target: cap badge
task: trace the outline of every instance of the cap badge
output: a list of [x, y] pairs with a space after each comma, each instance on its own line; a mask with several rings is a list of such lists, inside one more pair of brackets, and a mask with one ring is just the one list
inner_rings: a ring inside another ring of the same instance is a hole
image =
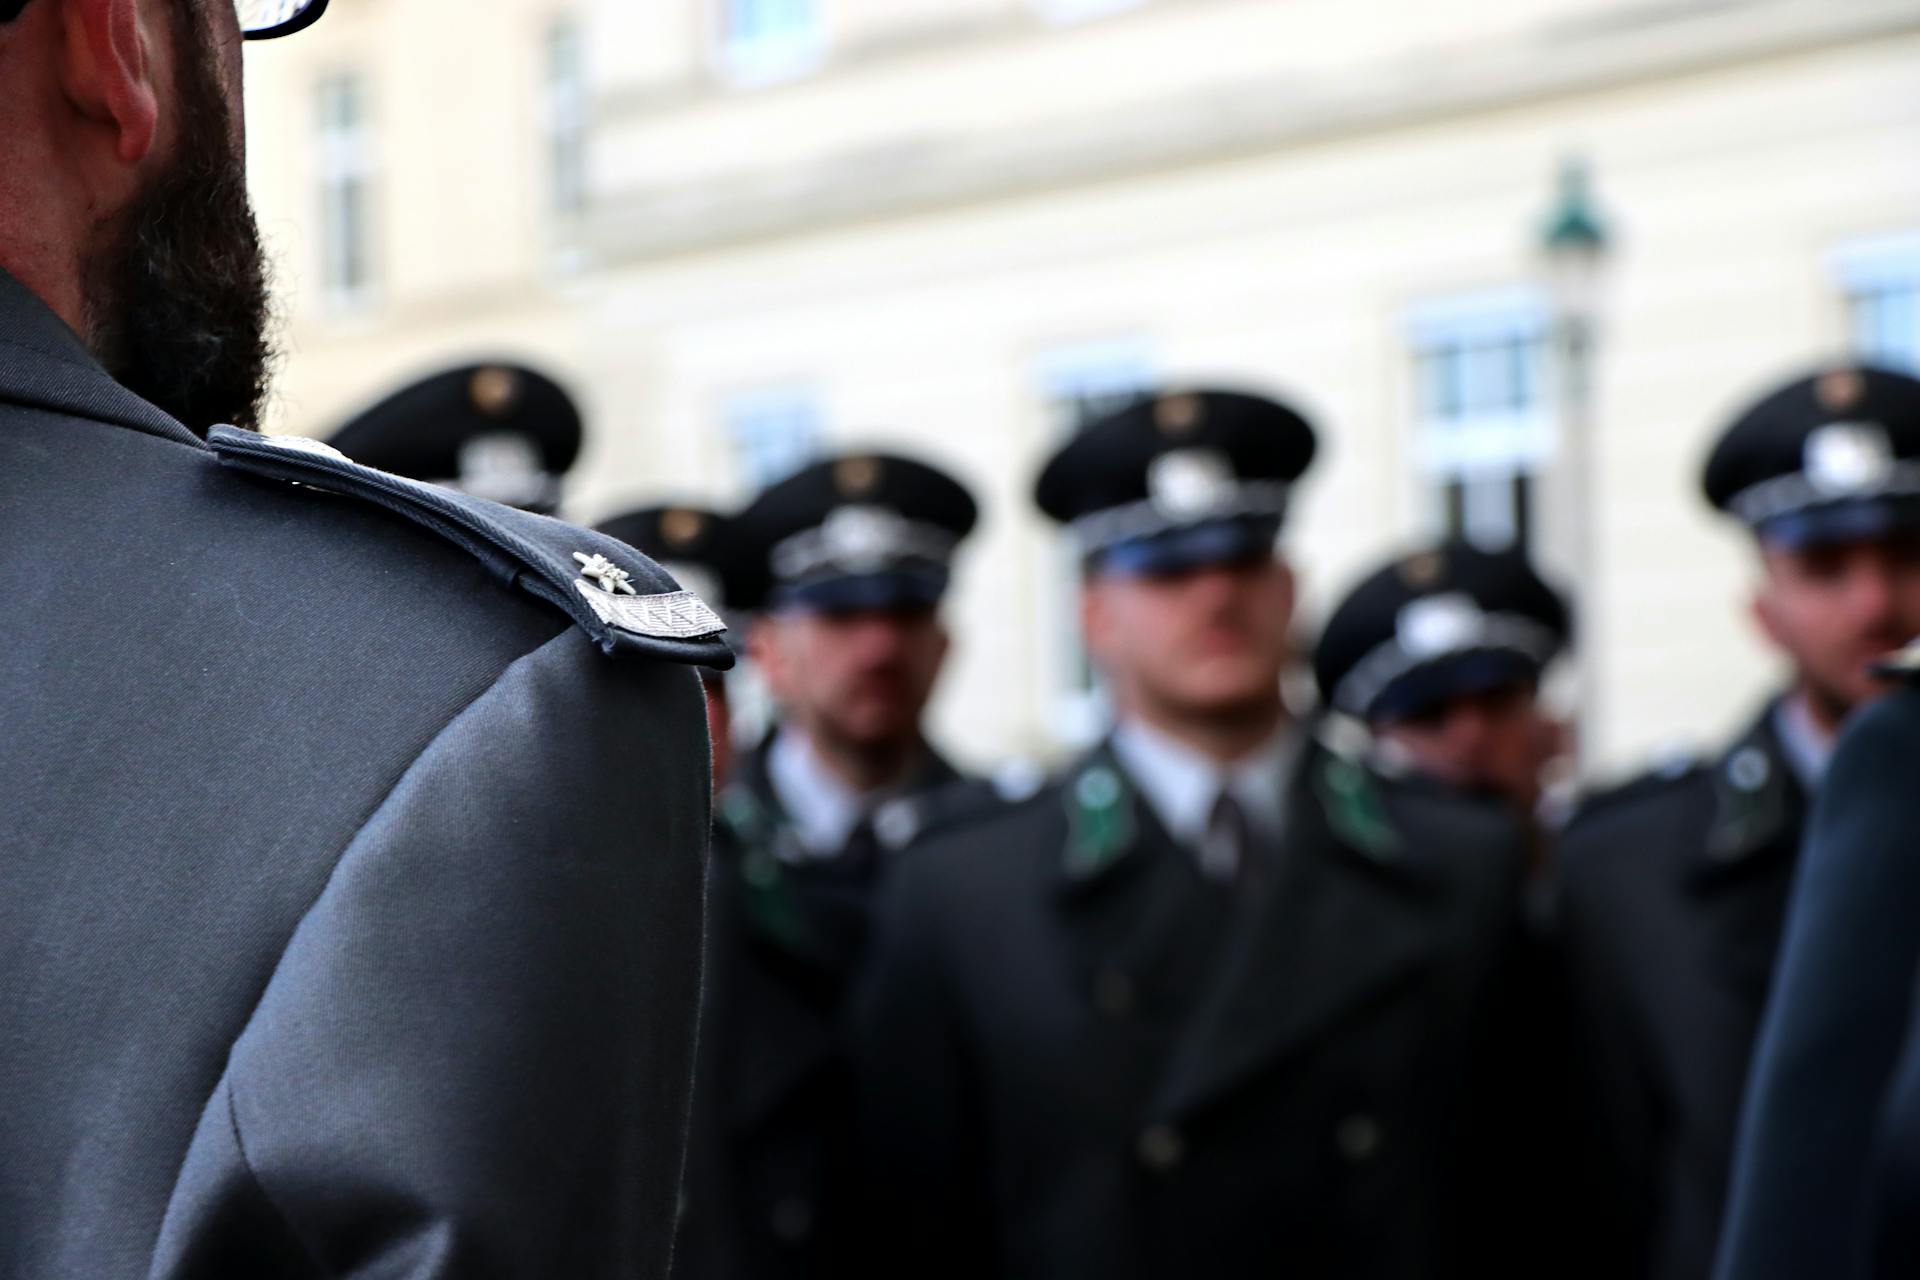
[[1405, 653], [1418, 660], [1427, 660], [1474, 647], [1485, 634], [1486, 617], [1479, 605], [1467, 595], [1456, 592], [1426, 597], [1410, 602], [1399, 611], [1396, 622], [1396, 641]]
[[487, 366], [474, 371], [469, 383], [469, 394], [474, 407], [483, 414], [494, 417], [504, 416], [514, 408], [520, 398], [521, 378], [512, 370], [497, 366]]
[[1153, 411], [1155, 425], [1162, 434], [1169, 437], [1177, 437], [1191, 433], [1203, 424], [1205, 416], [1205, 406], [1201, 396], [1193, 393], [1180, 393], [1163, 396], [1156, 400]]
[[662, 540], [670, 546], [685, 547], [698, 539], [705, 527], [705, 517], [699, 512], [683, 508], [673, 508], [665, 511], [660, 516], [659, 529]]
[[1858, 493], [1883, 483], [1893, 470], [1895, 459], [1891, 442], [1884, 428], [1872, 423], [1832, 423], [1817, 428], [1808, 435], [1804, 447], [1804, 468], [1808, 481], [1815, 489], [1828, 494]]
[[1438, 551], [1428, 551], [1415, 554], [1404, 559], [1399, 566], [1399, 575], [1404, 583], [1415, 590], [1425, 590], [1437, 584], [1444, 574], [1445, 559]]
[[882, 466], [879, 460], [871, 457], [849, 457], [841, 460], [834, 466], [833, 473], [836, 488], [842, 496], [854, 498], [867, 496], [877, 489], [881, 478]]
[[868, 571], [877, 568], [899, 553], [905, 542], [904, 518], [889, 509], [869, 506], [845, 506], [831, 512], [821, 527], [821, 537], [827, 554], [838, 567], [854, 572]]
[[1851, 368], [1839, 368], [1821, 375], [1815, 382], [1815, 396], [1820, 406], [1830, 413], [1840, 414], [1852, 411], [1865, 396], [1865, 382], [1858, 370]]
[[613, 594], [636, 594], [631, 582], [630, 574], [616, 565], [603, 555], [575, 552], [572, 557], [580, 563], [582, 576], [593, 580], [603, 591]]
[[1225, 455], [1211, 450], [1188, 449], [1167, 452], [1153, 459], [1147, 468], [1147, 486], [1150, 502], [1162, 514], [1177, 518], [1195, 517], [1225, 508], [1237, 486], [1233, 468]]

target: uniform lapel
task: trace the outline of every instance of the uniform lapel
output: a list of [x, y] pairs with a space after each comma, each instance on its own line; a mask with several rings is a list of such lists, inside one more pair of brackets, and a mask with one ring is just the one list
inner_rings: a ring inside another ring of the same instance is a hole
[[1369, 776], [1357, 766], [1311, 744], [1302, 752], [1289, 785], [1288, 820], [1275, 871], [1258, 897], [1237, 912], [1215, 982], [1183, 1032], [1156, 1099], [1155, 1115], [1170, 1118], [1199, 1109], [1315, 1042], [1336, 1024], [1411, 978], [1438, 944], [1441, 905], [1430, 878], [1409, 860]]
[[1069, 774], [1061, 794], [1066, 820], [1066, 835], [1054, 896], [1078, 989], [1099, 1013], [1164, 1026], [1181, 1022], [1197, 998], [1220, 941], [1230, 903], [1227, 888], [1204, 881], [1191, 854], [1173, 840], [1104, 746]]
[[1768, 987], [1809, 802], [1774, 727], [1776, 703], [1770, 705], [1713, 769], [1714, 814], [1707, 838], [1685, 870], [1687, 888], [1699, 908], [1701, 949], [1717, 979], [1757, 1007]]
[[31, 291], [0, 268], [0, 401], [125, 426], [201, 449], [204, 443], [184, 426], [108, 377], [70, 328]]

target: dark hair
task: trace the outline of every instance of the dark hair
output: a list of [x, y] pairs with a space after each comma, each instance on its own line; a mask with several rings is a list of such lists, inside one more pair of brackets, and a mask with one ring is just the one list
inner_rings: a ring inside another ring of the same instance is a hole
[[29, 0], [0, 0], [0, 23], [9, 22], [18, 16]]

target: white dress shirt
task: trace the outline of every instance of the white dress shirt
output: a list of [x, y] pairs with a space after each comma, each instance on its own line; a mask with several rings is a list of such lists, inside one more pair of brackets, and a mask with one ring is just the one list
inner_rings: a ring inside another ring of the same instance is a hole
[[1814, 720], [1802, 693], [1786, 697], [1778, 704], [1774, 714], [1774, 728], [1789, 763], [1808, 796], [1817, 795], [1836, 744], [1836, 737], [1822, 729]]
[[1285, 790], [1296, 737], [1285, 723], [1265, 743], [1228, 765], [1136, 719], [1128, 719], [1116, 726], [1111, 739], [1114, 756], [1171, 836], [1194, 854], [1209, 877], [1232, 878], [1237, 867], [1219, 864], [1210, 852], [1209, 825], [1216, 801], [1225, 790], [1239, 806], [1257, 838], [1270, 843], [1278, 841], [1284, 820]]

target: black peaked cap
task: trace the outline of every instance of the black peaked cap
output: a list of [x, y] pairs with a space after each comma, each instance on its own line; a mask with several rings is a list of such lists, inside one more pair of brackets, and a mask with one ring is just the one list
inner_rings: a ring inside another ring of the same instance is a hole
[[[746, 608], [763, 608], [785, 597], [804, 598], [823, 604], [888, 602], [889, 592], [869, 598], [861, 594], [860, 585], [900, 573], [917, 575], [928, 604], [945, 589], [948, 564], [954, 547], [975, 528], [979, 507], [967, 488], [944, 470], [923, 461], [887, 452], [850, 452], [812, 463], [762, 491], [732, 522], [732, 533], [758, 587], [755, 597], [740, 602]], [[878, 537], [848, 559], [834, 556], [832, 535], [862, 521]], [[803, 570], [792, 566], [794, 544], [820, 534], [821, 554]], [[887, 535], [905, 530], [905, 543], [889, 541]], [[944, 546], [935, 546], [920, 534], [929, 534]]]
[[[1769, 392], [1740, 412], [1720, 436], [1705, 463], [1701, 487], [1712, 505], [1745, 521], [1763, 535], [1798, 541], [1920, 521], [1920, 380], [1885, 368], [1843, 365], [1802, 376]], [[1858, 520], [1858, 516], [1879, 516], [1878, 523]]]
[[1541, 577], [1523, 553], [1514, 549], [1489, 551], [1458, 539], [1398, 557], [1365, 578], [1342, 599], [1326, 623], [1314, 652], [1314, 672], [1324, 702], [1335, 709], [1370, 720], [1414, 713], [1443, 699], [1537, 676], [1571, 639], [1572, 617], [1567, 600]]
[[1160, 392], [1140, 399], [1085, 426], [1044, 465], [1035, 486], [1035, 500], [1041, 511], [1061, 523], [1151, 499], [1149, 472], [1155, 458], [1180, 450], [1205, 450], [1224, 457], [1238, 480], [1292, 482], [1304, 474], [1316, 454], [1316, 434], [1303, 416], [1288, 405], [1260, 395], [1231, 390], [1201, 389]]
[[524, 365], [509, 362], [469, 363], [437, 372], [394, 391], [340, 427], [327, 441], [356, 462], [418, 480], [441, 481], [459, 477], [462, 446], [477, 437], [495, 434], [523, 436], [537, 450], [544, 473], [555, 476], [565, 473], [579, 456], [583, 438], [582, 414], [564, 388], [550, 377]]

